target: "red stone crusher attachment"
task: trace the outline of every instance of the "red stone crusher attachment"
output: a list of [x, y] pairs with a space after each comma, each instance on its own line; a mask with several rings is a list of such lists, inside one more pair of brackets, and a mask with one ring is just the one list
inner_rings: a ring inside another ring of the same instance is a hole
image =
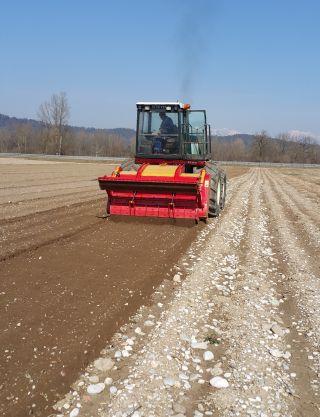
[[136, 156], [115, 169], [111, 175], [106, 175], [98, 178], [100, 188], [108, 193], [107, 210], [107, 215], [122, 215], [146, 217], [181, 218], [198, 220], [218, 216], [224, 206], [226, 194], [226, 175], [211, 160], [211, 151], [210, 128], [206, 120], [206, 112], [202, 110], [191, 110], [189, 106], [178, 102], [172, 103], [155, 103], [139, 102], [137, 106]]

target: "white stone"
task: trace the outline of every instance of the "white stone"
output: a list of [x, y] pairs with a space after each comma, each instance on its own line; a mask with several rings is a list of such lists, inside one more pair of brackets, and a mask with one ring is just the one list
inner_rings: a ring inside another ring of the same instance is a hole
[[154, 322], [150, 320], [146, 320], [144, 323], [144, 324], [146, 327], [150, 327], [154, 326]]
[[98, 383], [99, 383], [99, 377], [95, 375], [94, 376], [90, 376], [89, 378], [89, 382], [93, 384]]
[[72, 417], [77, 417], [79, 415], [79, 411], [81, 411], [77, 408], [75, 408], [70, 412], [69, 416]]
[[117, 350], [114, 355], [115, 358], [119, 359], [123, 356], [122, 355], [121, 351]]
[[203, 350], [207, 349], [208, 345], [208, 343], [206, 342], [202, 342], [192, 341], [191, 343], [191, 347], [194, 349], [203, 349]]
[[170, 377], [167, 377], [163, 379], [163, 381], [164, 385], [169, 386], [174, 386], [175, 382], [175, 380], [174, 379]]
[[94, 367], [100, 371], [105, 372], [109, 370], [111, 370], [114, 365], [114, 361], [112, 359], [108, 358], [100, 358], [94, 361]]
[[273, 323], [270, 329], [272, 332], [280, 337], [283, 337], [285, 334], [284, 328], [283, 330], [277, 323]]
[[144, 334], [141, 329], [142, 328], [138, 327], [135, 329], [135, 333], [139, 335], [144, 335]]
[[110, 389], [110, 394], [115, 395], [117, 392], [118, 391], [116, 387], [115, 386], [111, 386]]
[[175, 274], [173, 278], [173, 281], [177, 283], [180, 283], [181, 281], [180, 275], [179, 274]]
[[282, 356], [284, 357], [282, 358], [289, 359], [290, 359], [291, 355], [292, 354], [288, 351], [286, 351]]
[[210, 379], [210, 385], [216, 388], [227, 388], [229, 385], [228, 381], [224, 378], [217, 376]]
[[206, 361], [210, 361], [214, 359], [214, 354], [210, 351], [205, 351], [203, 355], [204, 360]]
[[105, 378], [104, 383], [106, 385], [111, 385], [113, 381], [114, 380], [110, 377], [106, 377], [108, 378]]
[[269, 351], [271, 355], [272, 356], [276, 358], [281, 358], [283, 354], [282, 353], [279, 349], [270, 349]]
[[96, 384], [90, 384], [87, 388], [87, 393], [92, 395], [94, 394], [98, 394], [102, 392], [105, 388], [105, 384], [103, 383], [98, 383]]

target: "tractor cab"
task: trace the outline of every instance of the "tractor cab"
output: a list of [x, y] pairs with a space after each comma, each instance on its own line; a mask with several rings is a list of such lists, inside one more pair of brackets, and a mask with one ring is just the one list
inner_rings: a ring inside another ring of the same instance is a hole
[[197, 162], [210, 160], [211, 156], [210, 125], [207, 124], [205, 110], [191, 110], [189, 105], [178, 102], [166, 103], [137, 102], [136, 159], [180, 160]]

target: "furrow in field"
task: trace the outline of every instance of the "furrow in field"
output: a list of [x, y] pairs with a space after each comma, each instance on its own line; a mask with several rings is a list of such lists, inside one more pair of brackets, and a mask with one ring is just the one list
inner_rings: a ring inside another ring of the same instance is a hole
[[[222, 369], [226, 372], [222, 375], [229, 380], [230, 386], [229, 390], [208, 391], [207, 396], [203, 400], [210, 404], [212, 411], [218, 410], [220, 415], [226, 417], [256, 415], [284, 415], [289, 416], [293, 407], [289, 394], [293, 391], [291, 378], [288, 372], [288, 364], [290, 360], [290, 353], [286, 345], [285, 330], [283, 326], [280, 307], [281, 301], [275, 283], [278, 271], [272, 248], [272, 237], [268, 228], [269, 219], [262, 198], [262, 184], [260, 172], [257, 171], [253, 187], [249, 196], [247, 222], [243, 239], [231, 267], [217, 268], [215, 275], [222, 275], [225, 281], [217, 285], [220, 295], [220, 301], [216, 307], [216, 317], [220, 321], [218, 326], [222, 341], [227, 346], [224, 351], [220, 353], [224, 358], [220, 366], [215, 365], [214, 372], [218, 376]], [[274, 333], [275, 329], [280, 333], [281, 337]]]
[[[309, 405], [313, 410], [306, 415], [317, 415], [311, 413], [320, 412], [320, 402], [316, 399], [319, 395], [319, 381], [316, 376], [320, 371], [320, 338], [318, 330], [320, 325], [320, 301], [319, 258], [308, 255], [308, 245], [310, 237], [301, 235], [300, 231], [296, 228], [295, 220], [288, 213], [286, 203], [280, 199], [274, 188], [274, 182], [269, 177], [275, 174], [264, 175], [265, 187], [265, 198], [267, 202], [274, 230], [277, 237], [277, 248], [280, 265], [283, 271], [282, 282], [284, 296], [290, 300], [290, 306], [288, 310], [293, 314], [291, 326], [296, 335], [296, 342], [300, 347], [301, 361], [307, 361], [305, 368], [311, 368], [310, 375], [314, 374], [314, 380], [305, 376], [304, 381], [304, 390], [307, 389], [311, 398]], [[307, 372], [300, 366], [301, 371], [299, 377], [302, 381]], [[296, 367], [300, 364], [296, 362]]]
[[59, 196], [52, 195], [45, 198], [33, 198], [19, 203], [15, 203], [3, 205], [2, 212], [2, 220], [10, 220], [15, 218], [24, 216], [29, 215], [37, 215], [38, 213], [61, 207], [68, 206], [76, 203], [85, 202], [95, 200], [101, 196], [101, 198], [105, 197], [104, 194], [96, 190], [83, 190], [78, 192], [66, 193]]
[[25, 216], [12, 219], [6, 222], [2, 222], [0, 236], [0, 260], [4, 260], [22, 253], [54, 242], [57, 240], [72, 236], [98, 224], [100, 221], [96, 216], [102, 212], [105, 205], [104, 201], [100, 199], [98, 200], [92, 200], [82, 203], [71, 204], [67, 207], [62, 207]]
[[319, 227], [320, 223], [320, 214], [310, 202], [310, 200], [301, 196], [295, 188], [289, 185], [282, 179], [280, 179], [267, 170], [266, 174], [277, 196], [278, 201], [281, 202], [283, 208], [294, 221], [303, 234], [300, 235], [304, 240], [307, 236], [313, 249], [317, 251], [320, 247], [320, 231]]
[[[304, 170], [300, 169], [298, 173], [293, 176], [286, 172], [281, 172], [277, 170], [273, 172], [277, 172], [277, 177], [282, 179], [289, 185], [291, 185], [297, 189], [302, 196], [306, 196], [312, 200], [316, 203], [319, 201], [320, 193], [320, 176], [318, 170], [314, 171], [307, 171], [307, 173], [304, 173]], [[311, 181], [310, 179], [313, 175], [317, 178], [315, 181]]]

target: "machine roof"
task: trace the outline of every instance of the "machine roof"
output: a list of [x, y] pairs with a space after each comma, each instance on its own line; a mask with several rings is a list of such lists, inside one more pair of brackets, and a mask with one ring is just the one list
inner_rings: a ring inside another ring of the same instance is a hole
[[140, 105], [159, 105], [174, 106], [178, 105], [182, 110], [184, 105], [184, 104], [180, 102], [176, 101], [177, 102], [138, 102], [135, 104]]

